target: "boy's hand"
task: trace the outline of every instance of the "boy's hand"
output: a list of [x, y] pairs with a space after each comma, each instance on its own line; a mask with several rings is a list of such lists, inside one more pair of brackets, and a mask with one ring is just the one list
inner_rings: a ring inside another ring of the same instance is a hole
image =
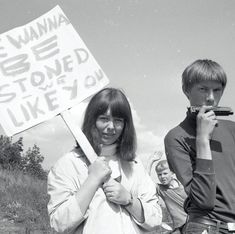
[[212, 110], [212, 106], [202, 106], [197, 116], [197, 138], [200, 138], [205, 140], [209, 140], [211, 137], [211, 135], [215, 126], [217, 125], [218, 121], [215, 114]]

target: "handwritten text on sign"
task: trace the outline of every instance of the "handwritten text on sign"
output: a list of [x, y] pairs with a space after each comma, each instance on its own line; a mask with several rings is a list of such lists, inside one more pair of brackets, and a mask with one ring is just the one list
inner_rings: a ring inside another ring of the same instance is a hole
[[57, 6], [49, 12], [28, 24], [24, 26], [17, 28], [0, 35], [0, 122], [8, 136], [12, 135], [22, 131], [48, 119], [71, 107], [101, 89], [108, 83], [108, 79], [98, 64], [61, 9]]

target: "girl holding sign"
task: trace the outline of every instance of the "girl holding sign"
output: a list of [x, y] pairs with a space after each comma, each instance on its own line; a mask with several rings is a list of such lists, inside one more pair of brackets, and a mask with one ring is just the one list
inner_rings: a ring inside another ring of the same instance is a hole
[[120, 90], [112, 88], [105, 88], [97, 93], [90, 101], [86, 110], [83, 126], [83, 131], [87, 138], [99, 157], [90, 165], [79, 145], [73, 150], [60, 159], [58, 161], [50, 171], [48, 177], [48, 193], [50, 197], [48, 208], [51, 226], [58, 232], [90, 234], [137, 234], [156, 229], [157, 226], [161, 224], [162, 218], [162, 212], [156, 196], [155, 186], [139, 160], [136, 157], [136, 139], [130, 105], [126, 97]]

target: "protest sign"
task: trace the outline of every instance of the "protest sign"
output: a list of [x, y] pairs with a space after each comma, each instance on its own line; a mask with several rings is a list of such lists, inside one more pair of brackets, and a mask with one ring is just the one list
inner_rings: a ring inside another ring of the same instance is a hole
[[0, 116], [1, 114], [0, 122], [6, 134], [11, 136], [49, 119], [70, 108], [101, 89], [108, 84], [108, 79], [92, 55], [59, 6], [57, 6], [47, 13], [27, 24], [4, 33], [0, 35]]

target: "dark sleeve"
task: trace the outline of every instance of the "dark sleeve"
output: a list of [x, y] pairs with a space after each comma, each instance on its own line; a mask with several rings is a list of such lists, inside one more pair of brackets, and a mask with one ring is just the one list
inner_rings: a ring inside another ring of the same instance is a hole
[[195, 171], [193, 168], [189, 152], [182, 142], [181, 142], [174, 137], [169, 134], [164, 139], [166, 155], [170, 168], [176, 175], [177, 177], [183, 185], [188, 196], [188, 201], [198, 207], [205, 210], [210, 210], [214, 208], [215, 197], [216, 195], [216, 191], [215, 174], [212, 160], [196, 159], [195, 164]]

